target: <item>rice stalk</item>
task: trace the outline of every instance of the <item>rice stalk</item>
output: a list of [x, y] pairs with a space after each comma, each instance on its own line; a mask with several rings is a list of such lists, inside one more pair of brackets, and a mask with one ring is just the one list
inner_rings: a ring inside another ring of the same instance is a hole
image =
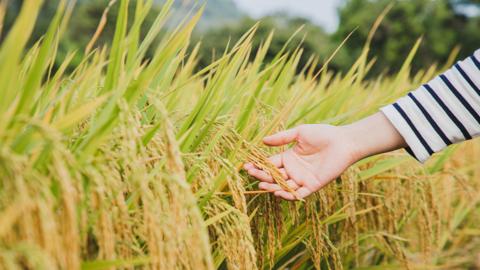
[[[0, 269], [307, 269], [396, 268], [409, 269], [478, 267], [476, 255], [480, 251], [478, 183], [480, 169], [476, 164], [480, 147], [475, 141], [449, 148], [423, 167], [418, 166], [401, 151], [363, 159], [325, 188], [301, 202], [285, 202], [257, 189], [257, 182], [241, 170], [243, 162], [250, 162], [269, 173], [279, 186], [295, 195], [267, 157], [282, 149], [267, 149], [259, 143], [264, 135], [302, 123], [345, 124], [370, 114], [436, 74], [436, 65], [410, 76], [409, 66], [421, 41], [415, 43], [398, 75], [364, 79], [373, 63], [364, 52], [345, 75], [335, 74], [326, 67], [319, 73], [314, 72], [315, 57], [305, 66], [299, 68], [300, 47], [290, 52], [284, 49], [270, 63], [264, 59], [275, 37], [272, 32], [256, 52], [252, 51], [256, 25], [205, 68], [196, 72], [199, 44], [190, 51], [190, 36], [202, 12], [187, 17], [177, 28], [158, 35], [168, 20], [173, 1], [166, 1], [144, 39], [140, 41], [139, 28], [153, 4], [151, 0], [137, 1], [134, 14], [129, 14], [126, 0], [116, 2], [120, 9], [114, 41], [100, 48], [92, 45], [103, 25], [102, 19], [79, 65], [72, 72], [67, 69], [76, 53], [69, 53], [56, 70], [51, 65], [58, 59], [57, 50], [72, 10], [71, 1], [62, 1], [44, 38], [27, 49], [27, 43], [42, 1], [25, 1], [20, 14], [0, 49]], [[152, 59], [145, 58], [148, 49], [154, 49]], [[6, 7], [0, 4], [0, 20]], [[125, 23], [133, 17], [132, 27]]]

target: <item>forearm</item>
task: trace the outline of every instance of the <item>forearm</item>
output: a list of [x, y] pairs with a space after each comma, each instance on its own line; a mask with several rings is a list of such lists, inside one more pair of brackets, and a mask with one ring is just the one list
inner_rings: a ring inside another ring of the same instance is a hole
[[480, 135], [480, 49], [471, 56], [456, 63], [452, 68], [393, 103], [380, 109], [394, 126], [405, 140], [412, 155], [421, 162], [425, 162], [434, 153], [439, 151], [452, 144], [471, 139]]
[[355, 161], [377, 154], [383, 153], [406, 147], [407, 145], [403, 138], [397, 130], [382, 112], [379, 112], [375, 114], [354, 123], [342, 127], [348, 139], [351, 143], [354, 149], [354, 157]]
[[390, 105], [383, 107], [380, 112], [350, 125], [343, 127], [356, 152], [355, 156], [357, 160], [376, 154], [390, 151], [401, 148], [408, 148], [410, 153], [423, 163], [434, 153], [442, 150], [450, 144], [467, 140], [480, 135], [480, 49], [470, 57], [457, 63], [453, 67], [426, 84]]

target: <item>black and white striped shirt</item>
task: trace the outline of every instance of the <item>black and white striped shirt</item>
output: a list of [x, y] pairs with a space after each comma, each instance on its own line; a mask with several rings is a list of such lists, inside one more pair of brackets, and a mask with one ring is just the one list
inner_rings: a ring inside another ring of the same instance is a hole
[[437, 152], [454, 143], [470, 139], [480, 135], [480, 48], [471, 56], [464, 60], [457, 63], [450, 69], [391, 105], [381, 108], [381, 110], [404, 138], [409, 147], [407, 150], [421, 162], [426, 161], [433, 153]]

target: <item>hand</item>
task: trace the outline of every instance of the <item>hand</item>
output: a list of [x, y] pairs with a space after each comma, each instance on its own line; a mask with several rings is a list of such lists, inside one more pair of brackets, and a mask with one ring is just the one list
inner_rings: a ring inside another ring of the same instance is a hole
[[[271, 136], [264, 138], [264, 143], [270, 146], [280, 146], [294, 142], [296, 142], [294, 147], [274, 156], [270, 157], [271, 162], [280, 169], [289, 186], [298, 193], [301, 198], [304, 198], [312, 193], [317, 191], [336, 178], [356, 160], [355, 155], [354, 147], [342, 127], [338, 127], [318, 124], [319, 125], [303, 125], [289, 130], [283, 131]], [[272, 192], [277, 196], [281, 197], [288, 200], [295, 200], [294, 195], [287, 191], [285, 191], [278, 185], [274, 183], [272, 177], [267, 173], [255, 167], [254, 164], [249, 163], [244, 166], [248, 173], [262, 181], [259, 185], [259, 188]]]
[[[279, 168], [288, 184], [302, 199], [317, 191], [342, 174], [350, 165], [367, 156], [400, 148], [405, 145], [404, 140], [381, 112], [370, 117], [348, 126], [312, 125], [303, 125], [264, 138], [264, 143], [270, 146], [280, 146], [295, 142], [294, 147], [271, 157], [270, 161]], [[289, 200], [296, 200], [295, 196], [274, 183], [273, 178], [266, 172], [257, 168], [254, 164], [248, 163], [243, 166], [248, 173], [261, 181], [258, 188], [272, 192], [277, 196]]]

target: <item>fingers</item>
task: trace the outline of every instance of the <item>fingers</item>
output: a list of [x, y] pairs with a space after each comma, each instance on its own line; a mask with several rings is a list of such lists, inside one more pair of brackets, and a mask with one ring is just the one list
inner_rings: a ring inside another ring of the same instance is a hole
[[[248, 174], [256, 178], [261, 181], [266, 182], [273, 183], [274, 181], [273, 177], [268, 173], [264, 171], [259, 169], [254, 168], [248, 170]], [[286, 173], [285, 169], [281, 168], [279, 170], [282, 175], [283, 179], [288, 179], [288, 175]]]
[[251, 170], [249, 169], [254, 169], [256, 168], [254, 164], [249, 162], [247, 164], [246, 162], [243, 166], [243, 168], [247, 171]]
[[266, 172], [265, 171], [254, 168], [255, 169], [250, 169], [248, 170], [248, 174], [256, 178], [261, 181], [268, 182], [273, 182], [273, 179], [271, 175]]
[[284, 168], [280, 168], [279, 170], [282, 175], [283, 178], [285, 179], [289, 179], [289, 177], [285, 169]]
[[264, 143], [270, 146], [279, 146], [287, 144], [292, 142], [296, 139], [298, 134], [298, 130], [297, 128], [293, 128], [288, 130], [282, 131], [270, 136], [265, 137], [263, 140]]
[[298, 195], [299, 195], [301, 199], [303, 199], [312, 194], [312, 191], [309, 189], [305, 187], [302, 187], [297, 190], [296, 191]]
[[[291, 193], [287, 191], [283, 190], [278, 190], [280, 191], [275, 191], [274, 194], [275, 196], [280, 197], [286, 200], [293, 201], [298, 199]], [[301, 187], [295, 191], [297, 192], [297, 193], [301, 199], [303, 199], [308, 196], [312, 194], [312, 191], [305, 187]]]
[[[282, 168], [283, 167], [282, 156], [281, 154], [276, 154], [278, 155], [274, 155], [268, 158], [271, 163], [278, 168]], [[243, 168], [247, 171], [251, 170], [252, 169], [258, 169], [252, 162], [248, 162], [243, 165]]]
[[289, 201], [293, 201], [296, 200], [295, 196], [291, 193], [287, 191], [283, 190], [279, 190], [281, 191], [275, 191], [274, 194], [276, 196], [284, 199]]
[[[261, 182], [259, 185], [259, 188], [270, 192], [282, 191], [284, 189], [277, 184], [269, 183], [265, 182]], [[286, 181], [287, 185], [292, 189], [295, 190], [299, 189], [299, 186], [293, 180], [290, 180]]]

